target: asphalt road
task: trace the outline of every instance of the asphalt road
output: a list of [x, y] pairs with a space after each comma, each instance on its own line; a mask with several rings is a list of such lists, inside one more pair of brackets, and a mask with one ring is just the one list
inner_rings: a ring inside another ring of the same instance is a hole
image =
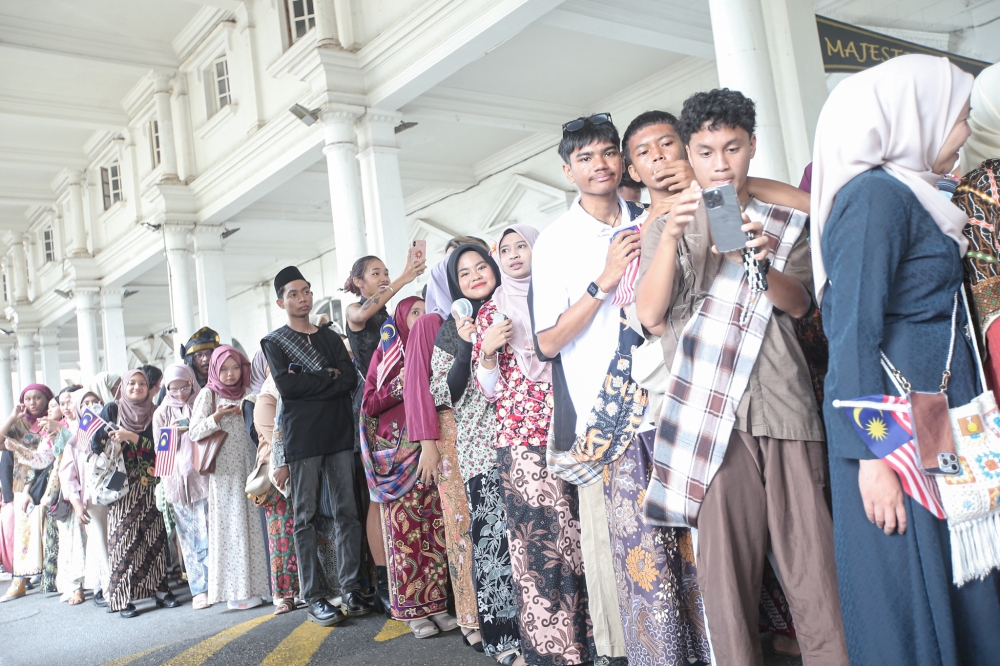
[[[95, 606], [90, 600], [75, 608], [58, 602], [58, 595], [43, 595], [35, 590], [22, 599], [0, 604], [0, 666], [299, 666], [329, 664], [348, 666], [486, 666], [497, 663], [464, 645], [458, 630], [418, 641], [403, 624], [374, 615], [349, 619], [332, 628], [321, 628], [309, 621], [304, 609], [276, 617], [271, 614], [274, 607], [268, 605], [245, 611], [229, 611], [223, 603], [206, 610], [193, 611], [186, 588], [176, 590], [182, 606], [175, 609], [156, 609], [151, 599], [136, 603], [141, 615], [129, 621]], [[800, 660], [776, 657], [767, 650], [766, 666], [798, 666]]]

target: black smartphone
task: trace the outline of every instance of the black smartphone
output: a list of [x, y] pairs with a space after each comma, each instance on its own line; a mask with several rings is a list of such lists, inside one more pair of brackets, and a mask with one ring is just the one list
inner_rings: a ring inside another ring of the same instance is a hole
[[106, 488], [113, 491], [120, 491], [127, 479], [127, 475], [119, 471], [115, 471], [107, 481]]
[[743, 224], [742, 215], [736, 191], [732, 184], [727, 184], [703, 190], [702, 196], [708, 216], [713, 238], [714, 244], [720, 253], [724, 253], [742, 249], [746, 247], [747, 235], [741, 228]]
[[303, 373], [303, 365], [296, 363], [290, 363], [287, 370], [291, 373]]

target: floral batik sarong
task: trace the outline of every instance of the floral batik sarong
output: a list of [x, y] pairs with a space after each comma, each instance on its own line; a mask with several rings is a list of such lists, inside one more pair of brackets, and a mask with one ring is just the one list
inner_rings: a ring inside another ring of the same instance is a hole
[[294, 546], [294, 521], [291, 503], [278, 491], [272, 487], [257, 503], [264, 508], [267, 525], [268, 540], [269, 567], [271, 582], [272, 596], [279, 598], [295, 597], [299, 592], [297, 561]]
[[473, 584], [473, 551], [470, 535], [471, 523], [469, 503], [460, 472], [456, 445], [457, 431], [453, 410], [443, 410], [438, 413], [440, 439], [438, 441], [441, 463], [438, 486], [443, 514], [447, 548], [447, 557], [451, 584], [455, 597], [457, 622], [465, 628], [475, 628], [479, 626], [475, 588]]
[[504, 496], [512, 573], [517, 595], [518, 617], [523, 655], [527, 663], [537, 666], [568, 666], [592, 661], [596, 658], [580, 541], [579, 508], [576, 487], [549, 474], [546, 464], [546, 445], [505, 447], [498, 450], [501, 486]]
[[521, 646], [517, 618], [517, 603], [508, 542], [506, 516], [501, 496], [499, 469], [496, 465], [487, 472], [474, 476], [465, 484], [468, 493], [471, 521], [470, 533], [473, 546], [473, 578], [478, 606], [481, 634], [485, 653], [491, 657]]
[[399, 620], [414, 620], [445, 612], [447, 608], [448, 565], [444, 521], [438, 489], [417, 481], [411, 489], [400, 498], [380, 505], [387, 566], [392, 618]]
[[43, 516], [44, 545], [43, 566], [39, 590], [43, 593], [52, 593], [57, 591], [56, 579], [58, 567], [59, 547], [59, 536], [56, 520], [45, 513], [46, 509], [42, 508]]
[[687, 666], [693, 659], [710, 662], [710, 649], [705, 629], [703, 600], [698, 584], [690, 529], [649, 526], [643, 517], [642, 502], [653, 468], [654, 430], [637, 435], [621, 457], [604, 469], [605, 498], [610, 527], [614, 569], [629, 666]]

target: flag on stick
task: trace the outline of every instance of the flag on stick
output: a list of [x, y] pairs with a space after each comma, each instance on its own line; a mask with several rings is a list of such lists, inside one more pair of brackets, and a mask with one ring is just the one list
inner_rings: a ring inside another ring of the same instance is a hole
[[377, 389], [381, 389], [388, 374], [403, 357], [403, 346], [394, 321], [391, 315], [382, 326], [380, 332], [382, 350], [383, 354], [377, 370]]
[[155, 451], [155, 461], [153, 475], [160, 478], [168, 476], [172, 473], [174, 465], [174, 458], [177, 446], [178, 438], [178, 429], [174, 427], [160, 429]]

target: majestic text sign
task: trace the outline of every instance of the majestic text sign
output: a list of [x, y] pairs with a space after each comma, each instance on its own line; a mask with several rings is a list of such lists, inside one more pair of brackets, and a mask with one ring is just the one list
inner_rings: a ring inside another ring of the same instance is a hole
[[869, 68], [899, 55], [915, 53], [947, 57], [958, 67], [974, 75], [978, 75], [989, 63], [964, 57], [901, 40], [824, 17], [816, 16], [825, 72], [855, 72]]

